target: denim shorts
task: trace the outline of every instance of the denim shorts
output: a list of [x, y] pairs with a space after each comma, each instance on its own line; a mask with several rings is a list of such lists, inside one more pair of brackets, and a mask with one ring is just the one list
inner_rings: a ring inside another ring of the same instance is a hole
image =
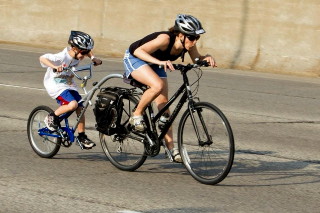
[[73, 90], [67, 90], [69, 89], [65, 90], [56, 98], [58, 104], [61, 105], [66, 105], [70, 103], [71, 101], [76, 100], [78, 102], [78, 106], [81, 107], [83, 106], [81, 101], [81, 99], [82, 99], [80, 95], [77, 91]]
[[132, 78], [131, 75], [132, 72], [138, 69], [143, 66], [148, 65], [152, 68], [155, 73], [161, 78], [167, 78], [167, 75], [164, 69], [165, 68], [160, 68], [159, 65], [155, 64], [148, 63], [134, 56], [127, 50], [126, 50], [123, 61], [124, 61], [125, 74], [127, 78]]

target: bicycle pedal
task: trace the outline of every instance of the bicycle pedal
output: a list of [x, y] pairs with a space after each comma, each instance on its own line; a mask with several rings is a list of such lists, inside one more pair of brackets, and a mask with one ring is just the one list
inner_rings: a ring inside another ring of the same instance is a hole
[[137, 131], [139, 130], [132, 129], [131, 132], [139, 134], [142, 134], [146, 132], [146, 130], [142, 131]]

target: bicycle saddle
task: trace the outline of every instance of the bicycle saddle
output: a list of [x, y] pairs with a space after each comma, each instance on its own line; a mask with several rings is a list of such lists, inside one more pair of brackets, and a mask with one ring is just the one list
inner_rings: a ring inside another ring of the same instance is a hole
[[143, 84], [136, 80], [132, 78], [127, 78], [124, 73], [123, 78], [123, 82], [129, 84], [134, 87], [137, 87], [143, 90], [146, 90], [147, 89], [147, 85]]

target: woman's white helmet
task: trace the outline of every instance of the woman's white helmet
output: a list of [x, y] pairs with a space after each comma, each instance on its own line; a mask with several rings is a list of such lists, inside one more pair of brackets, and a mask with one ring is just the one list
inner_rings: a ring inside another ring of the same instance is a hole
[[77, 48], [81, 50], [89, 50], [93, 49], [94, 45], [94, 42], [92, 38], [87, 34], [83, 32], [79, 31], [71, 31], [71, 32], [68, 43], [72, 46]]
[[182, 14], [178, 14], [175, 21], [174, 29], [186, 35], [192, 35], [194, 36], [199, 35], [205, 33], [205, 30], [203, 29], [201, 24], [199, 20], [196, 18], [190, 15]]

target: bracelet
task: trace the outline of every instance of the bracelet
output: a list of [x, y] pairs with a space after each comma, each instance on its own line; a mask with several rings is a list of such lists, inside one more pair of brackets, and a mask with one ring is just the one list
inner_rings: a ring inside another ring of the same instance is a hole
[[95, 58], [92, 54], [91, 59], [92, 60]]

